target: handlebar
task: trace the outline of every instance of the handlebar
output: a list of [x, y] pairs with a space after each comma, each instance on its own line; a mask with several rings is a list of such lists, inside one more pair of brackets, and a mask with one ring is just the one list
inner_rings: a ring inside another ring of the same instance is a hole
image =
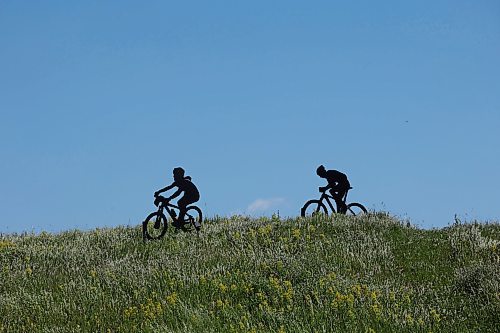
[[156, 195], [154, 196], [155, 198], [154, 202], [155, 206], [160, 206], [158, 205], [162, 202], [166, 202], [168, 205], [168, 200], [164, 197], [160, 195]]
[[159, 203], [163, 203], [164, 205], [164, 207], [168, 207], [175, 208], [179, 209], [180, 208], [176, 205], [170, 203], [170, 200], [160, 195], [158, 195], [156, 196], [155, 197], [154, 203], [157, 207], [161, 204]]

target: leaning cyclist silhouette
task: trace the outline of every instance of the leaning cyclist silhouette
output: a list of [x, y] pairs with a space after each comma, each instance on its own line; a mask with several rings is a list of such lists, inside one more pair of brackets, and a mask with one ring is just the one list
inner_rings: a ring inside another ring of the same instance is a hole
[[324, 192], [329, 189], [330, 194], [331, 194], [335, 201], [337, 206], [337, 212], [346, 213], [347, 207], [343, 199], [345, 195], [350, 188], [350, 184], [345, 174], [336, 170], [326, 170], [324, 166], [320, 165], [316, 172], [318, 176], [327, 179], [328, 185], [323, 187], [319, 187], [319, 192]]
[[173, 174], [174, 182], [170, 185], [166, 187], [155, 192], [155, 197], [158, 197], [160, 193], [167, 191], [176, 187], [179, 189], [169, 197], [165, 199], [167, 202], [179, 196], [183, 191], [184, 193], [182, 198], [177, 201], [177, 205], [179, 208], [179, 215], [176, 221], [172, 225], [177, 228], [181, 228], [187, 206], [198, 201], [200, 197], [199, 192], [196, 186], [191, 182], [191, 177], [187, 176], [185, 178], [185, 171], [182, 167], [178, 167], [173, 169]]

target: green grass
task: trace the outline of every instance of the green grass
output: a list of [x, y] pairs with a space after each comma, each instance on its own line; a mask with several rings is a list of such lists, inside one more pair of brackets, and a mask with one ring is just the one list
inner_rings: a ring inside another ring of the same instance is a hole
[[216, 218], [209, 220], [200, 234], [170, 232], [160, 241], [142, 243], [140, 226], [34, 235], [4, 235], [0, 237], [0, 332], [335, 332], [495, 332], [500, 326], [500, 224], [457, 224], [443, 229], [423, 230], [407, 225], [385, 214], [376, 214], [361, 218], [338, 216], [333, 218], [291, 219], [234, 217], [229, 219]]

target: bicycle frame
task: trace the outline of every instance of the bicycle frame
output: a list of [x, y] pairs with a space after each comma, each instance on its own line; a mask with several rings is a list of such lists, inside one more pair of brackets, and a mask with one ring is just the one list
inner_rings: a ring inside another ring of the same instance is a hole
[[[181, 229], [185, 231], [189, 231], [196, 229], [197, 233], [201, 229], [202, 213], [200, 208], [196, 206], [187, 206], [181, 220], [180, 207], [177, 205], [171, 204], [165, 197], [159, 196], [155, 196], [154, 205], [158, 207], [157, 211], [150, 213], [142, 224], [143, 239], [146, 240], [160, 239], [165, 235], [168, 225], [170, 224], [177, 229]], [[192, 209], [195, 213], [187, 213]], [[185, 226], [191, 225], [193, 229]], [[154, 232], [150, 234], [149, 230]], [[168, 214], [164, 213], [165, 209]], [[171, 219], [167, 219], [169, 215]], [[162, 226], [161, 230], [158, 229]], [[176, 212], [177, 209], [180, 212]], [[154, 231], [155, 229], [159, 231]]]
[[320, 198], [320, 202], [323, 202], [323, 200], [327, 200], [326, 201], [332, 212], [336, 212], [336, 210], [333, 206], [330, 200], [330, 198], [334, 199], [333, 197], [329, 195], [324, 192], [323, 192]]
[[[368, 213], [367, 209], [360, 203], [354, 202], [347, 204], [347, 196], [349, 191], [353, 187], [349, 187], [343, 194], [341, 201], [337, 202], [335, 193], [332, 195], [327, 193], [328, 188], [324, 189], [326, 190], [321, 189], [321, 195], [318, 199], [314, 199], [307, 201], [301, 209], [301, 216], [304, 217], [311, 215], [315, 213], [323, 212], [324, 214], [328, 215], [328, 206], [333, 214], [334, 213], [346, 214], [356, 216], [362, 213]], [[313, 207], [314, 212], [307, 213], [309, 207]], [[331, 199], [335, 200], [335, 204], [330, 200]], [[327, 204], [324, 203], [325, 200]]]
[[[164, 200], [161, 200], [159, 205], [158, 208], [158, 213], [163, 213], [164, 208], [168, 213], [170, 217], [171, 217], [173, 221], [177, 221], [178, 214], [176, 217], [173, 212], [175, 212], [174, 209], [176, 209], [180, 210], [180, 208], [179, 207]], [[190, 214], [186, 212], [184, 217], [188, 217], [191, 218], [194, 217]], [[168, 209], [170, 208], [175, 208], [173, 209]], [[185, 222], [186, 224], [189, 222]]]
[[[332, 196], [326, 193], [326, 191], [324, 192], [322, 192], [322, 194], [319, 200], [321, 201], [319, 202], [323, 202], [325, 199], [332, 212], [337, 212], [330, 200], [331, 199], [333, 199], [335, 203], [335, 198]], [[342, 199], [343, 203], [346, 204], [347, 196], [349, 190], [347, 190]]]

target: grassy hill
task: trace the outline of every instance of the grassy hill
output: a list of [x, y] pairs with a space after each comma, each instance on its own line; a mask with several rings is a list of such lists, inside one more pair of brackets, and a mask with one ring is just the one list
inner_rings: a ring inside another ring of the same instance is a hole
[[126, 227], [34, 235], [4, 235], [0, 237], [0, 332], [336, 332], [493, 332], [500, 327], [500, 224], [458, 224], [439, 230], [421, 230], [384, 214], [377, 214], [362, 218], [334, 217], [334, 222], [326, 218], [280, 220], [276, 218], [251, 219], [246, 217], [216, 218], [209, 220], [201, 234], [168, 232], [162, 241], [142, 243], [140, 227]]

